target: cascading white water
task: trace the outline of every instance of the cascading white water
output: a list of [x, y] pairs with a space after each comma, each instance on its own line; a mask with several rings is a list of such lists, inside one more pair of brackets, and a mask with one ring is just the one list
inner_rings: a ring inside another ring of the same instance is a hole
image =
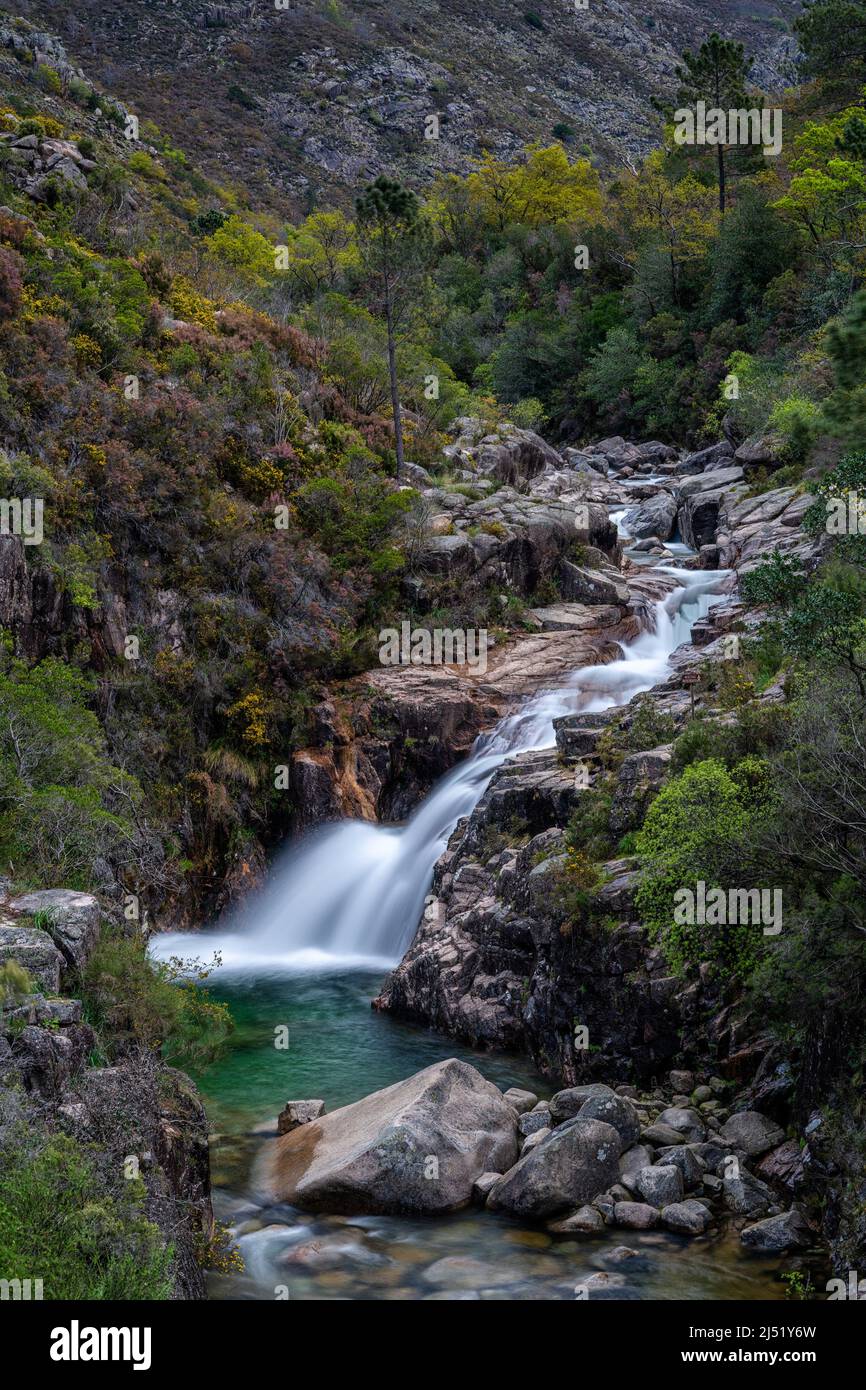
[[159, 935], [150, 945], [154, 956], [208, 957], [219, 951], [223, 970], [280, 973], [360, 967], [389, 968], [399, 960], [415, 934], [435, 864], [458, 820], [472, 812], [496, 770], [509, 755], [554, 746], [554, 719], [564, 715], [602, 710], [622, 704], [666, 678], [670, 653], [689, 638], [692, 623], [721, 598], [720, 585], [727, 571], [696, 572], [667, 565], [662, 568], [677, 581], [677, 587], [655, 605], [654, 627], [623, 647], [621, 660], [577, 670], [562, 688], [537, 694], [489, 733], [478, 738], [469, 757], [443, 778], [404, 825], [392, 827], [361, 821], [345, 821], [323, 827], [283, 853], [272, 865], [267, 884], [229, 921], [205, 933]]

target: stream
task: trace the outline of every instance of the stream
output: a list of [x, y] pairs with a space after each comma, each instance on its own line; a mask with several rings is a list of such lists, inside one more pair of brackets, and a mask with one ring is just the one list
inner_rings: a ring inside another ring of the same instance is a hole
[[[210, 958], [219, 951], [222, 964], [209, 983], [212, 996], [228, 1002], [237, 1025], [227, 1054], [196, 1076], [211, 1122], [215, 1214], [228, 1227], [244, 1261], [245, 1271], [210, 1275], [210, 1296], [217, 1299], [572, 1300], [584, 1279], [603, 1275], [606, 1296], [622, 1299], [777, 1299], [785, 1296], [776, 1261], [747, 1255], [735, 1234], [715, 1234], [697, 1242], [660, 1231], [610, 1231], [587, 1242], [555, 1238], [541, 1229], [475, 1209], [444, 1218], [309, 1216], [283, 1204], [274, 1205], [256, 1188], [256, 1160], [265, 1141], [276, 1133], [275, 1117], [289, 1099], [321, 1097], [331, 1111], [449, 1056], [463, 1057], [501, 1087], [523, 1086], [546, 1098], [551, 1089], [524, 1058], [478, 1052], [371, 1010], [370, 1002], [413, 938], [436, 862], [458, 820], [472, 811], [499, 765], [512, 754], [554, 746], [554, 718], [622, 705], [667, 677], [671, 652], [689, 639], [692, 624], [720, 600], [727, 571], [691, 571], [664, 563], [676, 586], [655, 604], [652, 627], [624, 646], [619, 661], [577, 670], [559, 689], [539, 692], [477, 741], [469, 757], [441, 780], [402, 826], [347, 821], [322, 827], [275, 858], [266, 886], [230, 919], [203, 932], [159, 935], [150, 943], [153, 955]], [[624, 509], [610, 513], [623, 536]], [[279, 1030], [287, 1030], [288, 1046], [274, 1045]], [[674, 557], [690, 552], [675, 541]]]

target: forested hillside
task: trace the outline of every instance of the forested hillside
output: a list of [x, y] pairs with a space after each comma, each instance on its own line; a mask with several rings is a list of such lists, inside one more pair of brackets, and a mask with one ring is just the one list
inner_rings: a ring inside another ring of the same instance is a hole
[[[426, 13], [301, 2], [266, 22], [251, 5], [80, 7], [74, 16], [40, 3], [0, 20], [0, 479], [6, 510], [40, 499], [39, 536], [5, 525], [0, 550], [0, 864], [3, 870], [0, 1065], [18, 1079], [0, 1119], [0, 1154], [31, 1143], [45, 1158], [45, 1191], [12, 1166], [0, 1196], [0, 1240], [27, 1266], [26, 1224], [7, 1216], [17, 1203], [45, 1213], [71, 1180], [116, 1223], [122, 1252], [87, 1228], [93, 1280], [62, 1270], [63, 1297], [201, 1297], [204, 1266], [232, 1277], [238, 1260], [211, 1221], [204, 1112], [169, 1061], [205, 1070], [227, 1047], [230, 1015], [177, 965], [148, 965], [147, 931], [197, 927], [247, 898], [287, 840], [324, 820], [402, 821], [497, 719], [577, 669], [599, 670], [648, 632], [685, 570], [712, 575], [722, 605], [689, 626], [690, 656], [627, 692], [622, 720], [599, 708], [558, 732], [546, 762], [501, 773], [441, 848], [420, 933], [376, 1005], [472, 1047], [521, 1050], [553, 1086], [613, 1082], [643, 1110], [635, 1141], [675, 1148], [660, 1112], [697, 1106], [704, 1145], [740, 1112], [767, 1111], [774, 1149], [755, 1205], [705, 1183], [706, 1211], [778, 1220], [797, 1204], [797, 1232], [763, 1253], [810, 1252], [792, 1288], [864, 1258], [864, 946], [866, 579], [859, 496], [866, 485], [866, 6], [814, 0], [790, 37], [788, 5], [722, 16], [675, 4], [594, 14], [578, 41], [564, 12]], [[785, 896], [781, 935], [680, 929], [674, 894], [692, 880], [733, 888], [748, 880]], [[406, 624], [489, 634], [481, 677], [381, 670], [381, 633]], [[677, 144], [674, 111], [718, 96], [716, 63], [725, 70], [724, 99], [779, 113], [782, 149]], [[129, 1201], [113, 1167], [132, 1141], [98, 1127], [125, 1089], [114, 1069], [138, 1069], [137, 1143], [157, 1160]], [[450, 115], [435, 155], [422, 137], [431, 91]], [[605, 1038], [584, 1058], [574, 1048], [583, 1008]], [[462, 56], [478, 49], [487, 62], [469, 99]], [[421, 95], [378, 109], [392, 81]]]

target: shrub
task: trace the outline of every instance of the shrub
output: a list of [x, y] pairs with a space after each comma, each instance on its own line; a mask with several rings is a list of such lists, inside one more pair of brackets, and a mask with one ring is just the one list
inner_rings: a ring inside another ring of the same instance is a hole
[[781, 437], [781, 456], [787, 464], [801, 463], [807, 458], [821, 426], [821, 413], [819, 407], [812, 401], [802, 396], [792, 396], [776, 403], [771, 411], [768, 422], [771, 429]]
[[721, 925], [682, 922], [675, 919], [676, 895], [681, 888], [694, 890], [700, 880], [707, 888], [756, 885], [742, 882], [750, 861], [749, 845], [756, 826], [767, 816], [770, 777], [757, 759], [729, 772], [719, 760], [709, 759], [689, 766], [682, 775], [664, 786], [650, 806], [635, 845], [645, 864], [646, 872], [635, 899], [642, 920], [659, 939], [673, 968], [679, 970], [706, 962], [745, 978], [758, 958], [763, 940], [758, 926], [750, 923]]
[[159, 1229], [143, 1217], [143, 1183], [125, 1180], [116, 1193], [110, 1192], [99, 1175], [89, 1150], [64, 1134], [45, 1136], [21, 1126], [5, 1132], [0, 1144], [0, 1267], [4, 1280], [42, 1278], [44, 1298], [55, 1300], [162, 1300], [171, 1297], [171, 1247], [165, 1248]]
[[141, 796], [137, 783], [110, 764], [99, 720], [86, 705], [94, 684], [77, 669], [51, 657], [31, 667], [4, 648], [0, 650], [0, 853], [45, 883], [90, 888], [94, 862], [122, 853], [133, 838], [132, 827], [114, 811], [113, 798], [120, 793], [134, 802]]
[[107, 929], [90, 958], [83, 974], [82, 991], [87, 1015], [111, 1055], [121, 1055], [140, 1048], [156, 1052], [162, 1049], [165, 1058], [180, 1065], [203, 1065], [218, 1056], [234, 1026], [226, 1005], [213, 1001], [199, 983], [208, 976], [208, 969], [189, 961], [151, 962], [141, 936], [126, 936]]
[[217, 322], [213, 303], [198, 292], [190, 280], [185, 276], [179, 275], [172, 280], [169, 295], [169, 304], [172, 311], [179, 319], [198, 324], [212, 332], [217, 330]]
[[27, 971], [14, 959], [9, 959], [0, 964], [0, 1014], [4, 1007], [15, 1007], [21, 999], [32, 993], [34, 988], [33, 983]]
[[241, 106], [248, 110], [254, 110], [258, 109], [258, 103], [254, 97], [243, 88], [236, 84], [232, 84], [228, 89], [227, 94], [228, 100]]
[[60, 76], [56, 70], [48, 65], [44, 64], [40, 64], [37, 69], [37, 77], [39, 84], [45, 92], [56, 95], [62, 93], [62, 84]]
[[23, 284], [20, 257], [12, 250], [0, 248], [0, 322], [14, 318], [21, 310]]

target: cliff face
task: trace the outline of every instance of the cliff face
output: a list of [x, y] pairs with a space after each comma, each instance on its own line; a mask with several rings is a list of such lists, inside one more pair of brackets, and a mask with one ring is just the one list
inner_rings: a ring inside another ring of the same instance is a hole
[[[748, 13], [732, 0], [591, 3], [581, 10], [568, 0], [540, 6], [497, 0], [480, 7], [471, 0], [434, 0], [422, 10], [395, 0], [277, 0], [277, 4], [232, 0], [204, 5], [185, 0], [130, 0], [119, 6], [84, 0], [72, 10], [51, 0], [29, 0], [19, 12], [57, 31], [91, 75], [178, 140], [214, 178], [243, 183], [261, 205], [307, 211], [313, 203], [343, 198], [383, 169], [419, 184], [442, 172], [464, 170], [485, 149], [507, 156], [531, 141], [563, 138], [615, 165], [634, 159], [656, 143], [659, 126], [651, 101], [670, 97], [676, 60], [685, 48], [698, 45], [714, 28], [744, 43], [753, 60], [753, 81], [765, 91], [783, 88], [794, 46], [786, 27], [798, 5], [780, 0]], [[425, 122], [437, 114], [440, 139], [425, 138]]]

